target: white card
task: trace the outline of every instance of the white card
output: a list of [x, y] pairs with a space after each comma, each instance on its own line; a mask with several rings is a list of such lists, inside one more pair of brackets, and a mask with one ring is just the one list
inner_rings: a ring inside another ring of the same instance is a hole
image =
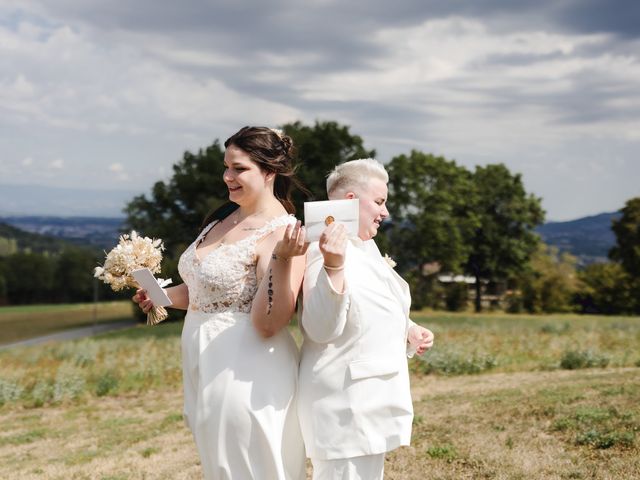
[[136, 281], [140, 286], [142, 288], [146, 290], [148, 296], [152, 301], [155, 306], [168, 306], [172, 305], [172, 302], [161, 287], [156, 279], [148, 268], [142, 268], [131, 272]]
[[306, 240], [310, 242], [319, 240], [321, 234], [328, 225], [333, 221], [341, 223], [347, 228], [348, 236], [357, 236], [359, 228], [359, 199], [346, 199], [344, 200], [333, 200], [309, 202], [304, 202], [304, 212], [306, 235]]

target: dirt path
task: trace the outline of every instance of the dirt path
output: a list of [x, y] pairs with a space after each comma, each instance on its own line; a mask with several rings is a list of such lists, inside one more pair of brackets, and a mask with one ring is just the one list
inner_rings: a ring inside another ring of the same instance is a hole
[[44, 343], [56, 341], [71, 340], [85, 337], [120, 329], [132, 327], [139, 323], [134, 320], [124, 320], [119, 322], [100, 323], [87, 327], [77, 328], [66, 330], [60, 332], [2, 345], [0, 345], [0, 350], [16, 347], [37, 345]]

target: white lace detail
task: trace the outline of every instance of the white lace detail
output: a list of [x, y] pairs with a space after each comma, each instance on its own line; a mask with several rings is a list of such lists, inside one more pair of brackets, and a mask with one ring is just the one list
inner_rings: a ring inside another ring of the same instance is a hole
[[181, 256], [178, 265], [179, 273], [189, 290], [189, 309], [208, 313], [227, 312], [240, 312], [249, 313], [257, 288], [255, 246], [260, 239], [280, 227], [295, 223], [297, 219], [292, 215], [283, 215], [270, 221], [251, 235], [239, 241], [228, 244], [221, 244], [200, 259], [196, 254], [196, 247], [201, 239], [211, 229], [215, 222], [207, 226]]

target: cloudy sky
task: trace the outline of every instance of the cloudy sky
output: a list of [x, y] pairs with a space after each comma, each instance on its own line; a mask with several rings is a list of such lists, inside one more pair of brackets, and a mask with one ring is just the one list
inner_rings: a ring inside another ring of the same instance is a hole
[[146, 192], [155, 180], [166, 179], [185, 150], [193, 151], [225, 138], [246, 124], [277, 125], [292, 121], [334, 120], [349, 125], [383, 161], [414, 149], [442, 155], [468, 167], [501, 162], [523, 175], [527, 190], [541, 197], [549, 220], [564, 220], [621, 208], [626, 200], [640, 194], [640, 2], [633, 0], [535, 0], [387, 1], [147, 0], [0, 0], [0, 183]]

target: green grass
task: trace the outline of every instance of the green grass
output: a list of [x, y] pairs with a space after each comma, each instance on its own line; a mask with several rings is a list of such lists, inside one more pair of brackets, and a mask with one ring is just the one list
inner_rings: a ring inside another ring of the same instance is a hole
[[563, 315], [548, 315], [544, 316], [495, 314], [446, 314], [439, 312], [419, 312], [412, 315], [413, 320], [424, 324], [434, 332], [436, 338], [434, 348], [424, 356], [424, 360], [413, 360], [411, 366], [417, 372], [451, 375], [489, 371], [498, 372], [549, 370], [560, 368], [580, 368], [637, 366], [640, 361], [640, 317], [618, 317]]
[[[410, 360], [410, 368], [414, 374], [452, 376], [493, 372], [547, 371], [564, 368], [633, 367], [640, 359], [640, 318], [628, 317], [532, 316], [415, 313], [413, 319], [431, 328], [436, 336], [435, 347], [421, 358]], [[23, 404], [26, 408], [85, 401], [89, 397], [101, 397], [140, 392], [149, 389], [177, 389], [181, 383], [180, 342], [181, 322], [171, 322], [152, 327], [141, 326], [116, 331], [90, 338], [35, 347], [24, 347], [0, 351], [0, 404]], [[298, 327], [292, 327], [293, 334], [299, 339]]]
[[97, 323], [132, 319], [132, 301], [119, 301], [117, 302], [100, 302], [95, 305], [91, 303], [81, 304], [43, 305], [16, 306], [0, 307], [0, 345], [58, 332], [68, 329], [92, 325]]
[[[410, 360], [415, 414], [411, 449], [398, 449], [387, 456], [386, 477], [392, 480], [429, 477], [444, 479], [475, 478], [517, 479], [540, 478], [640, 478], [640, 351], [640, 318], [626, 317], [532, 316], [447, 314], [421, 311], [411, 317], [435, 331], [436, 345], [424, 358]], [[178, 478], [184, 468], [199, 475], [195, 447], [182, 421], [180, 333], [183, 324], [177, 322], [148, 327], [143, 325], [83, 339], [0, 351], [0, 420], [4, 431], [0, 435], [0, 473], [12, 471], [40, 475], [44, 478], [64, 478], [52, 472], [63, 471], [70, 478]], [[300, 339], [297, 327], [291, 327], [295, 338]], [[567, 357], [574, 369], [568, 370]], [[98, 472], [92, 477], [84, 472]]]
[[129, 393], [136, 393], [155, 388], [165, 389], [179, 387], [181, 381], [180, 332], [182, 327], [181, 323], [167, 323], [153, 327], [139, 326], [73, 341], [57, 342], [31, 347], [18, 347], [0, 351], [0, 405], [18, 403], [30, 408], [69, 403], [83, 402], [89, 397], [101, 397]]

